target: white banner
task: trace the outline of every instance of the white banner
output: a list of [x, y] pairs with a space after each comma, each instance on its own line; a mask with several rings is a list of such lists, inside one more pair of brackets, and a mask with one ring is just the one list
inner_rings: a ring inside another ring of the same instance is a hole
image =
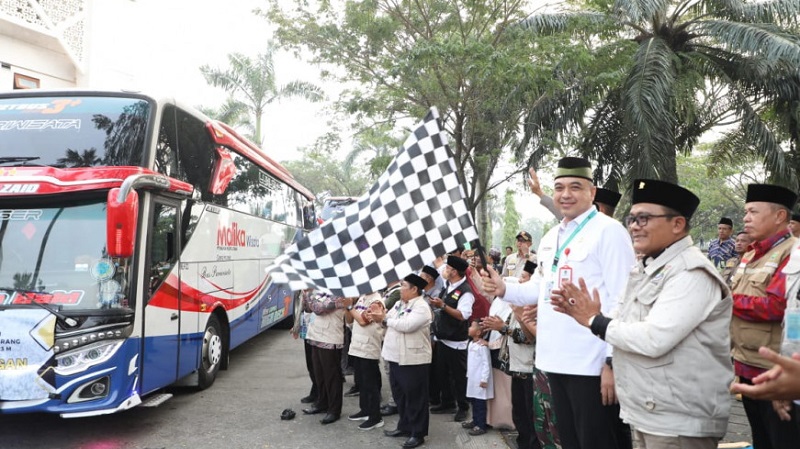
[[53, 352], [56, 317], [50, 311], [35, 309], [7, 309], [0, 312], [0, 400], [27, 400], [46, 399], [56, 389], [43, 376], [53, 378], [52, 368], [47, 366], [55, 354]]

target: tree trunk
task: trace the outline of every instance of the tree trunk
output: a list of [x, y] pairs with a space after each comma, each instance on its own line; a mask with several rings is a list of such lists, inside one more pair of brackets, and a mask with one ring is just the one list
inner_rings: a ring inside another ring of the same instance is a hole
[[661, 171], [661, 180], [672, 183], [678, 184], [677, 163], [677, 154], [674, 152], [672, 152], [665, 162], [665, 164]]

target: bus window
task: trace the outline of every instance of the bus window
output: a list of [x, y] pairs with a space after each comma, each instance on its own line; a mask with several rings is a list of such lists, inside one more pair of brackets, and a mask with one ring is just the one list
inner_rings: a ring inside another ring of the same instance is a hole
[[203, 201], [214, 202], [214, 195], [208, 191], [209, 179], [211, 178], [216, 154], [213, 143], [205, 127], [205, 123], [180, 109], [176, 109], [176, 118], [178, 142], [179, 165], [181, 173], [185, 176], [185, 181], [193, 185], [196, 191], [200, 192]]
[[176, 242], [177, 218], [177, 211], [176, 207], [160, 203], [155, 203], [152, 224], [150, 254], [150, 293], [155, 292], [169, 273], [176, 262], [177, 258]]
[[161, 119], [161, 123], [159, 127], [159, 133], [158, 140], [156, 144], [156, 153], [154, 162], [156, 171], [170, 177], [176, 178], [182, 180], [186, 180], [179, 172], [176, 129], [175, 120], [175, 107], [169, 105], [164, 108]]
[[192, 184], [195, 190], [201, 193], [202, 201], [219, 203], [208, 190], [208, 181], [211, 177], [215, 155], [214, 147], [203, 122], [184, 111], [172, 105], [166, 105], [162, 114], [154, 166], [155, 170], [166, 175]]
[[262, 181], [262, 172], [259, 167], [240, 155], [232, 152], [231, 154], [236, 168], [236, 173], [227, 190], [227, 205], [232, 209], [249, 214], [266, 218], [271, 218], [271, 213], [266, 204], [265, 198], [267, 191]]

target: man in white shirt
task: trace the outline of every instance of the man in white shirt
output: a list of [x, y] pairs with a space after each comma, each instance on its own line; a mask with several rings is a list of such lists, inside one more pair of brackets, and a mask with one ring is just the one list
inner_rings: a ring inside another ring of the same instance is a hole
[[626, 286], [628, 275], [635, 259], [630, 237], [626, 229], [614, 219], [598, 212], [593, 205], [596, 188], [593, 184], [591, 165], [587, 159], [568, 157], [559, 161], [554, 184], [554, 203], [564, 217], [559, 225], [550, 230], [542, 239], [539, 246], [539, 268], [529, 283], [507, 285], [493, 269], [484, 278], [484, 289], [517, 306], [539, 304], [535, 367], [547, 373], [551, 385], [553, 405], [562, 446], [566, 449], [614, 449], [631, 447], [630, 432], [620, 421], [613, 383], [613, 373], [606, 362], [611, 355], [611, 347], [569, 317], [554, 311], [551, 302], [552, 291], [558, 288], [561, 280], [584, 278], [589, 287], [597, 289], [602, 300], [603, 312], [609, 313]]
[[442, 388], [442, 401], [440, 405], [431, 408], [431, 413], [438, 414], [451, 412], [456, 404], [458, 408], [454, 417], [454, 421], [466, 421], [469, 405], [466, 396], [467, 350], [469, 339], [467, 331], [474, 301], [474, 296], [465, 277], [469, 263], [464, 259], [452, 255], [447, 258], [446, 267], [443, 274], [447, 284], [438, 296], [430, 299], [431, 306], [435, 309], [434, 326], [434, 334], [438, 341], [434, 362], [437, 380]]

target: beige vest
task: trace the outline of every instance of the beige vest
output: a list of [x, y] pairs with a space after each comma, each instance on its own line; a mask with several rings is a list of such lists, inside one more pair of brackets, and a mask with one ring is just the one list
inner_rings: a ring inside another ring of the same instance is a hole
[[310, 325], [307, 334], [307, 339], [318, 342], [331, 344], [344, 345], [344, 309], [337, 309], [330, 313], [322, 315], [316, 315]]
[[[731, 337], [734, 359], [745, 364], [766, 369], [771, 368], [773, 364], [758, 354], [759, 347], [766, 346], [779, 353], [782, 335], [781, 322], [757, 322], [749, 321], [733, 316], [731, 323]], [[791, 237], [772, 248], [758, 260], [740, 266], [734, 275], [731, 282], [731, 288], [734, 295], [758, 296], [762, 297], [767, 295], [766, 290], [778, 267], [790, 254], [796, 239]], [[750, 251], [743, 256], [743, 260], [748, 260], [754, 255], [754, 251]]]
[[[352, 327], [352, 333], [349, 351], [349, 355], [365, 359], [376, 360], [380, 358], [382, 342], [383, 342], [384, 330], [380, 323], [370, 323], [363, 326], [354, 320]], [[377, 293], [366, 295], [362, 295], [359, 299], [355, 306], [357, 310], [362, 310], [368, 308], [371, 303], [376, 302], [382, 303], [381, 295]]]

